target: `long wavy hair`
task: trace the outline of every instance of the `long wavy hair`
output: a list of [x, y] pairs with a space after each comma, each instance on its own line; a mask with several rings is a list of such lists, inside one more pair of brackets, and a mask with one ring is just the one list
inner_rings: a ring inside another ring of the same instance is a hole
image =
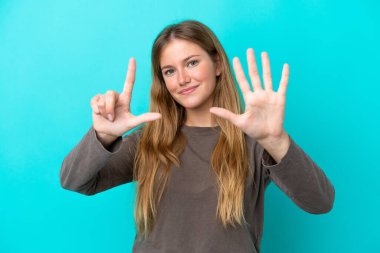
[[[179, 156], [183, 151], [186, 144], [186, 139], [180, 130], [186, 119], [186, 109], [174, 100], [166, 87], [160, 66], [160, 58], [163, 47], [175, 39], [186, 40], [195, 43], [205, 50], [214, 62], [220, 61], [221, 73], [216, 78], [216, 84], [213, 96], [213, 106], [225, 108], [237, 114], [242, 114], [242, 105], [230, 67], [228, 57], [216, 36], [206, 25], [194, 20], [186, 20], [179, 23], [167, 26], [159, 33], [154, 42], [151, 53], [152, 71], [152, 82], [150, 94], [150, 111], [161, 113], [162, 119], [145, 123], [141, 129], [141, 135], [136, 150], [134, 169], [134, 181], [137, 181], [137, 190], [134, 215], [137, 233], [145, 239], [152, 230], [156, 220], [159, 203], [165, 193], [170, 171], [172, 165], [180, 166]], [[244, 215], [244, 191], [246, 178], [250, 172], [244, 133], [230, 122], [212, 114], [213, 119], [220, 127], [221, 131], [211, 156], [211, 165], [217, 180], [218, 188], [218, 205], [216, 211], [216, 216], [226, 229], [230, 225], [235, 227], [236, 223], [240, 225], [246, 222]]]

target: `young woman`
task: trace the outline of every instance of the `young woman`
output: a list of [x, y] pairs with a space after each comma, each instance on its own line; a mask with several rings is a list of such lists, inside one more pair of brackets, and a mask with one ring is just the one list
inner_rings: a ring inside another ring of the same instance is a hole
[[[137, 116], [130, 112], [130, 103], [135, 77], [136, 63], [134, 58], [130, 59], [123, 92], [110, 91], [94, 96], [91, 101], [93, 124], [84, 137], [65, 158], [62, 164], [60, 179], [63, 188], [88, 195], [92, 195], [122, 184], [134, 181], [138, 184], [134, 217], [137, 231], [133, 248], [134, 253], [203, 252], [260, 252], [260, 242], [263, 234], [264, 192], [271, 180], [296, 204], [305, 211], [316, 214], [325, 213], [332, 209], [335, 195], [334, 187], [321, 169], [294, 141], [283, 127], [286, 91], [289, 74], [289, 64], [284, 64], [278, 92], [273, 91], [268, 53], [261, 53], [264, 86], [262, 86], [258, 72], [253, 49], [247, 49], [248, 67], [252, 90], [237, 57], [233, 58], [233, 66], [245, 103], [244, 113], [226, 53], [214, 33], [206, 26], [198, 21], [187, 20], [167, 27], [157, 36], [152, 49], [152, 78], [150, 112]], [[125, 133], [142, 124], [140, 128], [122, 137]]]

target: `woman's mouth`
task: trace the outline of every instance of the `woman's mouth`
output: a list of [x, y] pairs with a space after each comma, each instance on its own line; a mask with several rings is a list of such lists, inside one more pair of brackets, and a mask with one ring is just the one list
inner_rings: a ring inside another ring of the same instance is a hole
[[192, 93], [195, 89], [196, 91], [196, 88], [200, 85], [192, 87], [182, 90], [181, 92], [180, 90], [180, 94], [185, 95]]

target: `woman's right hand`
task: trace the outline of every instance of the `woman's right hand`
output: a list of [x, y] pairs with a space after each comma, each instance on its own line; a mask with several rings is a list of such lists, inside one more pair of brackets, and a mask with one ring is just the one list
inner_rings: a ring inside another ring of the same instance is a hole
[[103, 144], [108, 145], [118, 138], [118, 137], [139, 125], [143, 123], [159, 119], [163, 116], [159, 113], [145, 113], [135, 117], [130, 111], [130, 104], [133, 86], [134, 85], [136, 68], [136, 62], [134, 58], [130, 58], [126, 78], [124, 85], [124, 88], [121, 94], [111, 90], [108, 91], [104, 94], [99, 94], [93, 97], [90, 103], [92, 110], [93, 126], [97, 133], [97, 135]]

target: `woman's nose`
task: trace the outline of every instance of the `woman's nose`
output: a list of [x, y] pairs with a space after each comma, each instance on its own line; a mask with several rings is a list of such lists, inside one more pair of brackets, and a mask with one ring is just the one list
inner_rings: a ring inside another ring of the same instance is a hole
[[186, 70], [182, 70], [184, 71], [179, 71], [179, 81], [180, 85], [183, 85], [191, 81], [189, 80], [191, 79], [189, 75]]

